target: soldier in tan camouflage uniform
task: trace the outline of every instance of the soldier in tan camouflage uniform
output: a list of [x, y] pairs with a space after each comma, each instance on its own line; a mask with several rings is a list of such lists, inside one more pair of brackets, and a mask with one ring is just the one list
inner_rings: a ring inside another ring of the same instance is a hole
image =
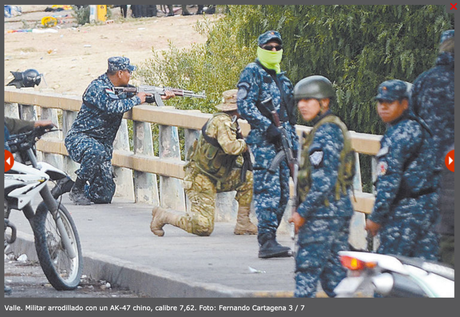
[[239, 204], [237, 223], [234, 230], [234, 234], [257, 234], [257, 227], [251, 223], [249, 216], [253, 193], [253, 175], [251, 170], [243, 172], [243, 153], [247, 152], [248, 148], [245, 142], [237, 132], [239, 128], [237, 122], [238, 115], [236, 100], [237, 89], [223, 92], [223, 102], [215, 108], [221, 111], [216, 113], [205, 125], [199, 138], [194, 144], [189, 156], [189, 162], [185, 167], [184, 190], [191, 203], [191, 209], [189, 213], [184, 213], [164, 209], [158, 206], [153, 209], [152, 213], [153, 217], [150, 227], [152, 232], [158, 236], [164, 236], [163, 225], [171, 224], [193, 234], [204, 236], [209, 236], [214, 230], [216, 193], [232, 191], [236, 190], [236, 199]]

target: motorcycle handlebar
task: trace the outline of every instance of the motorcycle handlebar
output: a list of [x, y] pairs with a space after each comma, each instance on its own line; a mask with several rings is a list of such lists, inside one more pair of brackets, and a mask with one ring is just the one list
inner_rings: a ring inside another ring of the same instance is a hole
[[25, 151], [33, 147], [35, 144], [44, 134], [52, 132], [61, 131], [60, 129], [52, 129], [55, 127], [50, 125], [51, 126], [42, 126], [36, 127], [32, 130], [25, 132], [10, 135], [10, 139], [8, 140], [8, 144], [11, 150], [11, 153], [15, 153], [19, 151]]

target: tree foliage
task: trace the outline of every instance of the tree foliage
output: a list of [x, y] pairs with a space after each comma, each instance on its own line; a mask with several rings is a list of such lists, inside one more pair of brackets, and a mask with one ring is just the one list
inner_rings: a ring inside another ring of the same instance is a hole
[[180, 50], [171, 45], [169, 51], [153, 51], [153, 55], [141, 69], [140, 74], [151, 84], [185, 88], [197, 91], [205, 90], [208, 97], [206, 101], [196, 100], [174, 100], [174, 104], [183, 109], [199, 109], [205, 112], [215, 112], [213, 106], [220, 101], [222, 91], [235, 87], [242, 69], [256, 57], [257, 36], [269, 29], [276, 29], [282, 34], [284, 50], [282, 68], [294, 84], [304, 77], [317, 74], [325, 76], [334, 82], [337, 93], [335, 112], [341, 116], [350, 129], [359, 132], [381, 134], [385, 130], [376, 114], [374, 97], [379, 84], [385, 80], [395, 78], [411, 82], [422, 72], [432, 67], [435, 59], [440, 36], [443, 31], [454, 27], [454, 16], [446, 12], [445, 5], [235, 5], [229, 5], [224, 16], [215, 23], [205, 20], [197, 24], [197, 30], [208, 38], [206, 44], [196, 44], [190, 49]]
[[[383, 134], [385, 128], [376, 114], [374, 97], [379, 83], [389, 79], [400, 79], [411, 83], [420, 74], [433, 66], [437, 53], [440, 36], [443, 31], [454, 27], [454, 15], [447, 12], [444, 5], [228, 5], [224, 16], [215, 22], [205, 20], [197, 23], [196, 29], [208, 38], [206, 44], [196, 44], [190, 49], [180, 50], [171, 45], [168, 51], [153, 51], [153, 56], [140, 69], [139, 74], [150, 84], [178, 87], [198, 91], [206, 90], [207, 100], [171, 99], [176, 107], [183, 109], [199, 109], [204, 112], [216, 112], [214, 106], [220, 102], [222, 91], [235, 88], [240, 74], [244, 67], [256, 58], [257, 36], [273, 28], [281, 33], [284, 50], [281, 67], [294, 84], [303, 78], [312, 75], [324, 75], [333, 82], [338, 96], [333, 105], [334, 112], [340, 116], [351, 130], [364, 133]], [[362, 175], [369, 184], [370, 175]]]

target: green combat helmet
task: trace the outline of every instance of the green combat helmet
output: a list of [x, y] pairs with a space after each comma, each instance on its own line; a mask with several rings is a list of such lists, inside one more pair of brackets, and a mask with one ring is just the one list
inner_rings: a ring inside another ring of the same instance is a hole
[[305, 78], [301, 80], [295, 85], [294, 90], [294, 96], [295, 100], [308, 99], [314, 99], [335, 98], [335, 92], [330, 81], [326, 77], [318, 75], [314, 75]]

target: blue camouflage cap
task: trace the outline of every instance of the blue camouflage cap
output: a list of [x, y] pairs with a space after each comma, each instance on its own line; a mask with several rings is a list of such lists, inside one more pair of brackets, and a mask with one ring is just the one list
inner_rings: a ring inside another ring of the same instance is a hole
[[407, 83], [401, 80], [389, 80], [380, 84], [378, 88], [378, 95], [373, 99], [379, 100], [383, 100], [392, 101], [399, 100], [405, 98], [409, 98], [409, 95]]
[[276, 40], [279, 41], [280, 44], [282, 44], [281, 36], [279, 32], [272, 30], [271, 30], [261, 34], [258, 38], [258, 44], [259, 46], [263, 45], [272, 40]]
[[446, 30], [448, 31], [444, 31], [441, 36], [440, 43], [440, 44], [442, 43], [449, 38], [454, 37], [454, 30]]
[[135, 71], [137, 67], [133, 65], [130, 64], [130, 59], [126, 57], [123, 57], [117, 56], [115, 57], [110, 57], [108, 60], [108, 71], [110, 71], [129, 70], [130, 72]]

